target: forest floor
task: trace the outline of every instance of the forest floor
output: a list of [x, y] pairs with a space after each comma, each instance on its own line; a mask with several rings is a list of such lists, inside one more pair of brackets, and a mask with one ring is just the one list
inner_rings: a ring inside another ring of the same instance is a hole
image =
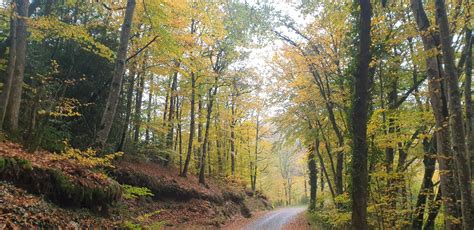
[[[106, 185], [109, 178], [104, 179], [101, 172], [79, 168], [73, 161], [59, 161], [50, 153], [44, 152], [26, 153], [21, 146], [8, 142], [0, 143], [0, 230], [6, 229], [57, 228], [95, 228], [112, 227], [119, 228], [148, 227], [148, 229], [162, 228], [167, 229], [220, 229], [228, 223], [237, 220], [244, 220], [251, 215], [258, 216], [262, 211], [271, 209], [271, 205], [262, 194], [251, 194], [236, 182], [220, 180], [209, 178], [207, 186], [200, 185], [195, 175], [190, 175], [186, 178], [179, 177], [177, 169], [150, 162], [115, 162], [115, 168], [106, 173], [119, 182], [125, 181], [134, 186], [148, 187], [154, 195], [139, 197], [131, 199], [119, 198], [105, 213], [103, 209], [92, 209], [88, 206], [74, 205], [66, 205], [51, 197], [51, 191], [57, 188], [43, 185], [51, 182], [51, 178], [42, 172], [59, 171], [65, 174], [68, 180], [72, 180], [74, 185], [88, 186], [96, 189]], [[7, 159], [14, 159], [21, 167], [10, 170], [12, 163]], [[63, 199], [68, 201], [75, 197], [69, 196]], [[88, 190], [81, 190], [83, 196], [87, 198], [84, 194]]]

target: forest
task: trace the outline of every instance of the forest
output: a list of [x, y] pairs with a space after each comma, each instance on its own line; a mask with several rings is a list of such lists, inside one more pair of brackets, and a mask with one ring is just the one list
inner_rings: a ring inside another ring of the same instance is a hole
[[110, 228], [123, 229], [309, 229], [474, 229], [474, 145], [472, 95], [472, 37], [474, 4], [466, 0], [95, 0], [0, 0], [0, 205], [0, 229]]

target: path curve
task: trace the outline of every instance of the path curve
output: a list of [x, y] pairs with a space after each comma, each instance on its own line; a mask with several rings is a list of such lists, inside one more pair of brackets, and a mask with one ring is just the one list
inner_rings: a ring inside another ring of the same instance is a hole
[[282, 229], [283, 226], [288, 223], [299, 214], [305, 211], [306, 209], [302, 207], [297, 208], [286, 208], [273, 211], [259, 218], [253, 222], [248, 225], [245, 229], [248, 230], [277, 230]]

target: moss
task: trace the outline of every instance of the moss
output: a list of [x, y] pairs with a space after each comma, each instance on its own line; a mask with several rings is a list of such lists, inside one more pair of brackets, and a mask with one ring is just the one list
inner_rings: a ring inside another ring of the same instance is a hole
[[9, 181], [22, 187], [30, 192], [43, 195], [47, 197], [53, 202], [66, 207], [84, 207], [93, 210], [98, 210], [105, 213], [108, 209], [108, 207], [120, 199], [122, 192], [120, 185], [114, 180], [108, 179], [107, 185], [101, 185], [89, 186], [78, 183], [63, 172], [57, 169], [33, 167], [30, 161], [21, 159], [17, 159], [6, 157], [0, 157], [0, 179]]
[[19, 159], [18, 162], [19, 165], [24, 169], [28, 171], [32, 171], [33, 169], [33, 168], [30, 161], [22, 159]]
[[6, 162], [5, 158], [1, 157], [0, 158], [0, 171], [1, 173], [4, 169], [6, 164]]

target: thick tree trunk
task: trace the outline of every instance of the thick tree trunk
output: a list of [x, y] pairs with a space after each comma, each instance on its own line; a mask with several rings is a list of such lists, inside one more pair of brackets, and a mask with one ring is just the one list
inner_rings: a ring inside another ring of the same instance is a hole
[[195, 90], [196, 78], [194, 73], [191, 73], [191, 99], [190, 108], [191, 106], [190, 113], [190, 127], [188, 144], [186, 160], [182, 171], [181, 174], [182, 177], [186, 177], [188, 172], [189, 164], [191, 160], [191, 156], [193, 149], [193, 144], [195, 129]]
[[368, 114], [369, 92], [369, 74], [370, 52], [371, 36], [370, 38], [371, 22], [371, 6], [369, 0], [359, 0], [360, 7], [359, 30], [359, 51], [357, 69], [355, 76], [355, 88], [352, 107], [352, 133], [353, 137], [352, 162], [352, 191], [351, 195], [352, 205], [352, 218], [351, 223], [353, 229], [362, 230], [368, 229], [367, 215], [368, 183], [367, 154], [368, 149], [367, 142], [367, 126]]
[[444, 0], [435, 0], [436, 12], [436, 16], [439, 26], [441, 46], [443, 52], [443, 56], [448, 88], [448, 98], [449, 102], [448, 105], [450, 114], [449, 119], [451, 134], [452, 147], [457, 170], [459, 185], [461, 196], [461, 206], [463, 229], [470, 230], [474, 228], [471, 211], [472, 207], [471, 181], [469, 159], [470, 157], [467, 149], [465, 137], [463, 113], [461, 103], [461, 96], [458, 84], [458, 76], [455, 62], [454, 51], [452, 47], [452, 41], [449, 28], [449, 23]]
[[17, 5], [15, 1], [11, 1], [12, 8], [12, 12], [10, 22], [10, 30], [9, 39], [10, 43], [9, 50], [9, 60], [7, 70], [7, 74], [4, 81], [3, 86], [2, 93], [0, 97], [0, 129], [3, 129], [4, 122], [7, 108], [10, 96], [11, 88], [12, 81], [13, 81], [16, 63], [17, 47], [17, 37], [16, 33], [17, 33], [18, 14]]
[[11, 83], [10, 94], [8, 98], [8, 103], [6, 113], [7, 125], [7, 129], [11, 132], [16, 133], [18, 130], [21, 100], [22, 96], [23, 86], [24, 73], [26, 60], [27, 38], [27, 23], [29, 0], [16, 0], [16, 6], [18, 14], [16, 30], [16, 55], [14, 73], [11, 79]]
[[[442, 79], [439, 61], [436, 56], [426, 56], [427, 75], [429, 80], [429, 87], [430, 99], [436, 123], [436, 135], [437, 151], [439, 164], [439, 168], [443, 173], [440, 174], [441, 185], [440, 185], [442, 193], [444, 197], [443, 202], [445, 206], [445, 215], [450, 218], [445, 218], [446, 228], [449, 229], [458, 229], [459, 227], [458, 223], [452, 220], [457, 217], [457, 211], [455, 200], [456, 200], [455, 187], [456, 182], [453, 175], [452, 158], [449, 140], [449, 131], [446, 127], [447, 122], [444, 110], [443, 109], [446, 105], [442, 97], [443, 91], [441, 85]], [[437, 47], [435, 38], [435, 34], [429, 32], [430, 23], [423, 7], [421, 0], [411, 0], [411, 6], [422, 40], [425, 52], [433, 52]]]
[[472, 110], [472, 92], [471, 88], [472, 82], [472, 40], [472, 29], [466, 28], [466, 39], [465, 45], [467, 46], [466, 53], [466, 60], [464, 68], [465, 74], [464, 91], [465, 103], [466, 125], [466, 135], [467, 149], [470, 156], [471, 163], [470, 167], [471, 173], [471, 179], [474, 175], [474, 152], [472, 149], [474, 146], [471, 142], [472, 142], [473, 135], [472, 131], [473, 127]]
[[126, 59], [133, 18], [133, 16], [136, 4], [136, 0], [128, 0], [124, 20], [120, 34], [120, 42], [113, 74], [108, 97], [101, 120], [98, 132], [96, 138], [96, 143], [100, 148], [104, 146], [108, 138], [114, 119], [119, 99], [120, 93], [122, 86], [123, 77], [126, 63]]

